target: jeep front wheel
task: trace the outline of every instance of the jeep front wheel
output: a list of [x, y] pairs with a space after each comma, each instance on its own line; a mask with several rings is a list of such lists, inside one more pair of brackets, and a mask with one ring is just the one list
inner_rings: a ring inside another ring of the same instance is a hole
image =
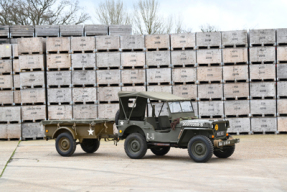
[[128, 156], [133, 159], [140, 159], [144, 157], [147, 151], [147, 144], [144, 138], [141, 134], [137, 133], [133, 133], [129, 135], [128, 136], [125, 141], [124, 145], [125, 151], [127, 155]]
[[227, 158], [229, 157], [234, 153], [235, 149], [235, 145], [231, 146], [229, 146], [222, 149], [221, 149], [214, 151], [214, 155], [219, 158]]
[[171, 147], [160, 147], [156, 146], [158, 147], [154, 147], [149, 150], [153, 151], [151, 152], [158, 156], [163, 156], [167, 154], [169, 152], [170, 148]]
[[93, 153], [97, 151], [100, 145], [100, 141], [97, 139], [84, 139], [81, 144], [81, 148], [87, 153]]
[[188, 151], [190, 158], [194, 160], [196, 162], [206, 162], [211, 159], [211, 158], [213, 154], [213, 146], [211, 142], [207, 137], [202, 135], [198, 135], [190, 139], [189, 143], [188, 144]]
[[58, 153], [62, 156], [70, 156], [75, 152], [76, 148], [76, 143], [71, 134], [66, 132], [62, 133], [57, 137], [55, 145], [56, 145], [56, 149]]

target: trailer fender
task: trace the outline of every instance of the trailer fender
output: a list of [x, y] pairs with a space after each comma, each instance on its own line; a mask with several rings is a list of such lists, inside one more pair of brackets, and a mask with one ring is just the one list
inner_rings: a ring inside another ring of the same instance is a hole
[[68, 127], [59, 127], [54, 133], [52, 136], [52, 139], [57, 138], [57, 136], [61, 134], [61, 133], [68, 132], [72, 135], [73, 139], [77, 139], [76, 136], [76, 134], [74, 130]]

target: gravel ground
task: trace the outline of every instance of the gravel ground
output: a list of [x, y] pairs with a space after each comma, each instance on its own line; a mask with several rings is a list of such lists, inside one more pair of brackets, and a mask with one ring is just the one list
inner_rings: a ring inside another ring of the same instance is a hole
[[125, 154], [122, 141], [116, 146], [111, 142], [106, 142], [102, 141], [99, 150], [93, 154], [85, 154], [79, 145], [73, 157], [62, 157], [56, 153], [54, 144], [54, 140], [48, 141], [22, 141], [16, 151], [11, 162], [8, 165], [0, 181], [1, 191], [116, 191], [231, 191], [287, 191], [287, 135], [246, 135], [242, 136], [232, 136], [242, 140], [236, 147], [234, 155], [227, 159], [219, 159], [214, 156], [208, 163], [196, 163], [191, 160], [188, 155], [187, 150], [172, 148], [166, 156], [162, 157], [156, 157], [149, 150], [144, 158], [139, 160], [129, 159]]

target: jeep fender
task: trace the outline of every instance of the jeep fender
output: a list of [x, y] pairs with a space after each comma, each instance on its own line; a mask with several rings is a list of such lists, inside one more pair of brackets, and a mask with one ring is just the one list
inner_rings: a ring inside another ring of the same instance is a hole
[[178, 139], [178, 144], [183, 143], [188, 143], [191, 138], [197, 135], [204, 135], [208, 137], [208, 139], [211, 134], [212, 136], [213, 130], [212, 128], [202, 128], [190, 127], [186, 127], [182, 129], [179, 134]]
[[141, 127], [134, 125], [130, 125], [132, 126], [127, 127], [124, 132], [123, 134], [123, 138], [125, 138], [130, 134], [135, 133], [139, 133], [143, 135], [145, 139], [145, 132], [141, 129], [143, 128], [139, 128]]

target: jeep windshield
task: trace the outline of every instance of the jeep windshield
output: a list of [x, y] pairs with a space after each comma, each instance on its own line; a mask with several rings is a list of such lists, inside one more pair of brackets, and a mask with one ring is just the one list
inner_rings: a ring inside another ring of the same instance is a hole
[[168, 102], [168, 103], [170, 110], [171, 113], [176, 113], [189, 112], [193, 112], [193, 108], [191, 102], [189, 101], [182, 101], [180, 102]]

